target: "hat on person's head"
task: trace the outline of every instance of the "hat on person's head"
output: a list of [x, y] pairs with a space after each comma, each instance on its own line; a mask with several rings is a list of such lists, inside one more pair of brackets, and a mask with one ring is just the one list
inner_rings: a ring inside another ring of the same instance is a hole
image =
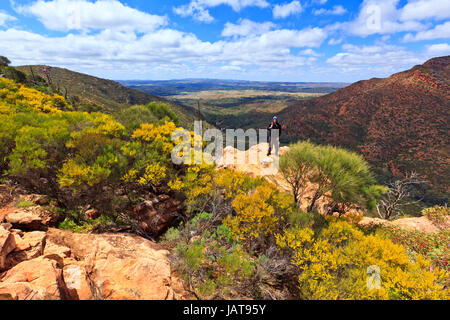
[[278, 120], [278, 117], [276, 116], [273, 117], [274, 120]]

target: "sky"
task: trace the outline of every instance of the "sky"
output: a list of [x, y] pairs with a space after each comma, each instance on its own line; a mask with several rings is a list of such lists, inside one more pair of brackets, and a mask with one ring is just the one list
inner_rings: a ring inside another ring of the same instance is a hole
[[433, 57], [450, 55], [450, 0], [369, 0], [355, 1], [333, 0], [83, 0], [0, 0], [0, 54], [9, 58], [13, 65], [40, 64], [62, 67], [104, 78], [118, 80], [161, 80], [195, 78], [306, 82], [351, 82], [378, 77], [385, 77], [423, 63]]

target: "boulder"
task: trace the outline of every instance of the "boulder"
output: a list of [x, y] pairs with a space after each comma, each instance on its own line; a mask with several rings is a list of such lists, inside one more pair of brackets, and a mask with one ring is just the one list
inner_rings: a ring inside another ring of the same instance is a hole
[[67, 247], [58, 245], [50, 241], [46, 241], [45, 250], [44, 248], [43, 256], [52, 256], [56, 255], [62, 258], [62, 259], [69, 258], [71, 255], [71, 249]]
[[16, 245], [15, 249], [7, 256], [6, 261], [6, 268], [9, 269], [15, 266], [24, 261], [30, 260], [39, 257], [43, 255], [47, 236], [45, 232], [36, 231], [32, 232], [24, 233], [22, 238], [19, 234], [14, 234], [15, 241]]
[[148, 300], [179, 299], [188, 295], [180, 287], [178, 278], [172, 277], [169, 259], [169, 253], [157, 244], [135, 235], [127, 234], [77, 234], [66, 231], [54, 229], [48, 229], [48, 241], [59, 246], [70, 248], [72, 257], [64, 260], [64, 273], [71, 272], [71, 277], [75, 279], [75, 285], [70, 285], [71, 297], [78, 297], [78, 299], [138, 300]]
[[71, 300], [93, 300], [100, 297], [94, 297], [94, 294], [96, 294], [95, 288], [89, 279], [86, 273], [86, 269], [83, 261], [78, 261], [74, 259], [70, 258], [68, 259], [64, 259], [64, 266], [63, 271], [65, 282], [67, 286], [69, 294]]
[[0, 226], [0, 272], [6, 269], [6, 258], [10, 252], [11, 252], [16, 248], [16, 244], [14, 235], [9, 231], [2, 226]]
[[58, 300], [67, 299], [69, 296], [67, 288], [65, 284], [61, 267], [55, 260], [39, 258], [23, 262], [3, 274], [0, 278], [0, 300]]
[[135, 217], [143, 231], [152, 236], [156, 237], [161, 235], [167, 228], [171, 226], [176, 218], [181, 202], [166, 195], [161, 195], [149, 201], [145, 201], [135, 206], [134, 211]]
[[33, 212], [24, 210], [17, 209], [12, 212], [8, 213], [5, 217], [5, 221], [11, 224], [13, 228], [22, 230], [27, 231], [45, 231], [46, 227], [43, 223], [42, 218], [37, 214]]

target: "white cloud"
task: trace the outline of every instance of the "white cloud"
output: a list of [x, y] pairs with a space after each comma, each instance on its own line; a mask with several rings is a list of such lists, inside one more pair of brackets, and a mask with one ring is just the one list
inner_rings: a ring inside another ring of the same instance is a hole
[[228, 66], [223, 66], [219, 69], [226, 71], [243, 71], [244, 69], [238, 66], [230, 66], [226, 65]]
[[369, 46], [358, 46], [347, 44], [342, 46], [343, 51], [330, 58], [326, 62], [329, 64], [340, 68], [344, 70], [352, 71], [364, 69], [377, 70], [377, 71], [385, 74], [389, 74], [400, 68], [404, 69], [413, 65], [423, 62], [420, 56], [402, 47], [386, 45], [385, 44]]
[[220, 5], [227, 5], [231, 7], [234, 11], [238, 12], [244, 8], [253, 6], [261, 8], [265, 8], [269, 6], [269, 3], [265, 0], [191, 0], [191, 2], [185, 5], [173, 8], [174, 13], [184, 17], [192, 16], [196, 20], [201, 22], [210, 23], [214, 21], [214, 19], [207, 8], [216, 7]]
[[327, 37], [326, 33], [323, 29], [315, 27], [317, 28], [308, 28], [301, 30], [293, 30], [285, 29], [272, 31], [267, 33], [263, 34], [255, 39], [257, 43], [268, 47], [272, 46], [276, 47], [278, 46], [302, 48], [303, 47], [319, 47]]
[[335, 45], [339, 44], [343, 42], [343, 38], [331, 38], [328, 42], [329, 45]]
[[2, 26], [6, 24], [6, 22], [10, 21], [14, 21], [18, 19], [10, 15], [0, 11], [0, 26]]
[[15, 7], [17, 12], [34, 16], [49, 30], [67, 31], [74, 30], [105, 29], [130, 30], [144, 32], [149, 32], [167, 23], [167, 18], [162, 16], [152, 15], [127, 6], [116, 0], [98, 0], [94, 2], [90, 2], [86, 0], [52, 0], [50, 1], [38, 0], [29, 5]]
[[236, 36], [240, 36], [257, 35], [265, 33], [275, 28], [277, 26], [271, 22], [258, 23], [245, 19], [239, 21], [239, 24], [227, 23], [226, 22], [225, 27], [222, 32], [222, 36], [229, 37]]
[[415, 20], [421, 20], [430, 18], [437, 19], [443, 19], [450, 18], [450, 0], [411, 0], [402, 8], [400, 16], [400, 20], [404, 21]]
[[318, 53], [312, 49], [306, 49], [301, 51], [300, 50], [299, 55], [303, 55], [307, 56], [318, 57], [323, 55]]
[[187, 17], [192, 16], [195, 20], [206, 23], [210, 23], [214, 21], [214, 19], [210, 14], [208, 10], [203, 6], [198, 5], [196, 2], [191, 2], [189, 4], [174, 8], [173, 11], [177, 14], [183, 17]]
[[397, 8], [399, 0], [364, 0], [357, 18], [353, 22], [339, 24], [342, 28], [351, 34], [365, 37], [366, 36], [376, 34], [389, 34], [406, 31], [419, 31], [425, 29], [424, 25], [418, 21], [412, 20], [399, 21], [400, 12]]
[[314, 15], [342, 15], [346, 13], [347, 13], [347, 11], [344, 7], [340, 5], [336, 5], [332, 9], [326, 10], [328, 9], [323, 8], [316, 10], [313, 11]]
[[132, 73], [135, 78], [144, 73], [146, 77], [160, 78], [169, 74], [174, 77], [194, 76], [199, 73], [203, 75], [219, 70], [221, 66], [236, 66], [243, 69], [249, 66], [266, 72], [285, 72], [312, 63], [311, 58], [291, 54], [291, 48], [308, 48], [319, 47], [327, 37], [326, 32], [319, 28], [309, 28], [301, 30], [271, 30], [259, 35], [251, 34], [227, 41], [208, 42], [198, 39], [195, 35], [171, 29], [158, 29], [143, 35], [127, 30], [104, 30], [98, 33], [70, 34], [55, 38], [12, 28], [4, 31], [0, 30], [0, 52], [11, 59], [15, 65], [28, 64], [45, 64], [64, 67], [78, 71], [109, 78], [128, 78]]
[[405, 35], [403, 40], [406, 42], [417, 41], [427, 40], [438, 39], [446, 39], [450, 38], [450, 21], [448, 21], [443, 24], [438, 25], [436, 26], [432, 29], [424, 31], [418, 32], [418, 33], [414, 35], [410, 33], [406, 35]]
[[357, 74], [362, 75], [366, 74], [367, 76], [361, 78], [381, 77], [385, 77], [397, 72], [407, 70], [418, 64], [422, 64], [431, 58], [450, 54], [450, 46], [447, 42], [440, 44], [435, 44], [428, 46], [420, 52], [413, 52], [404, 47], [391, 45], [381, 44], [369, 46], [359, 46], [347, 44], [342, 46], [342, 51], [326, 61], [330, 67], [327, 71], [331, 72], [330, 68], [335, 68], [335, 72], [339, 74]]
[[442, 43], [440, 44], [435, 44], [427, 46], [427, 50], [426, 48], [427, 53], [433, 57], [444, 56], [450, 55], [450, 45], [447, 43]]
[[274, 18], [285, 18], [291, 15], [298, 14], [302, 12], [303, 10], [301, 3], [296, 0], [289, 3], [284, 4], [280, 5], [275, 5], [273, 9], [273, 14]]

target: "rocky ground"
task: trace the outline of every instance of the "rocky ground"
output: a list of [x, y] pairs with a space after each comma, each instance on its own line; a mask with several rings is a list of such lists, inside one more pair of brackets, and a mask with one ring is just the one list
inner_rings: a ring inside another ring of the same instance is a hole
[[131, 300], [145, 300], [184, 299], [189, 297], [183, 286], [183, 282], [172, 272], [168, 256], [169, 252], [157, 244], [133, 234], [78, 234], [52, 228], [54, 214], [38, 205], [41, 197], [27, 194], [26, 199], [34, 199], [34, 205], [24, 208], [15, 207], [17, 196], [4, 191], [7, 186], [0, 186], [0, 202], [2, 206], [0, 210], [0, 300], [92, 300], [96, 299]]

